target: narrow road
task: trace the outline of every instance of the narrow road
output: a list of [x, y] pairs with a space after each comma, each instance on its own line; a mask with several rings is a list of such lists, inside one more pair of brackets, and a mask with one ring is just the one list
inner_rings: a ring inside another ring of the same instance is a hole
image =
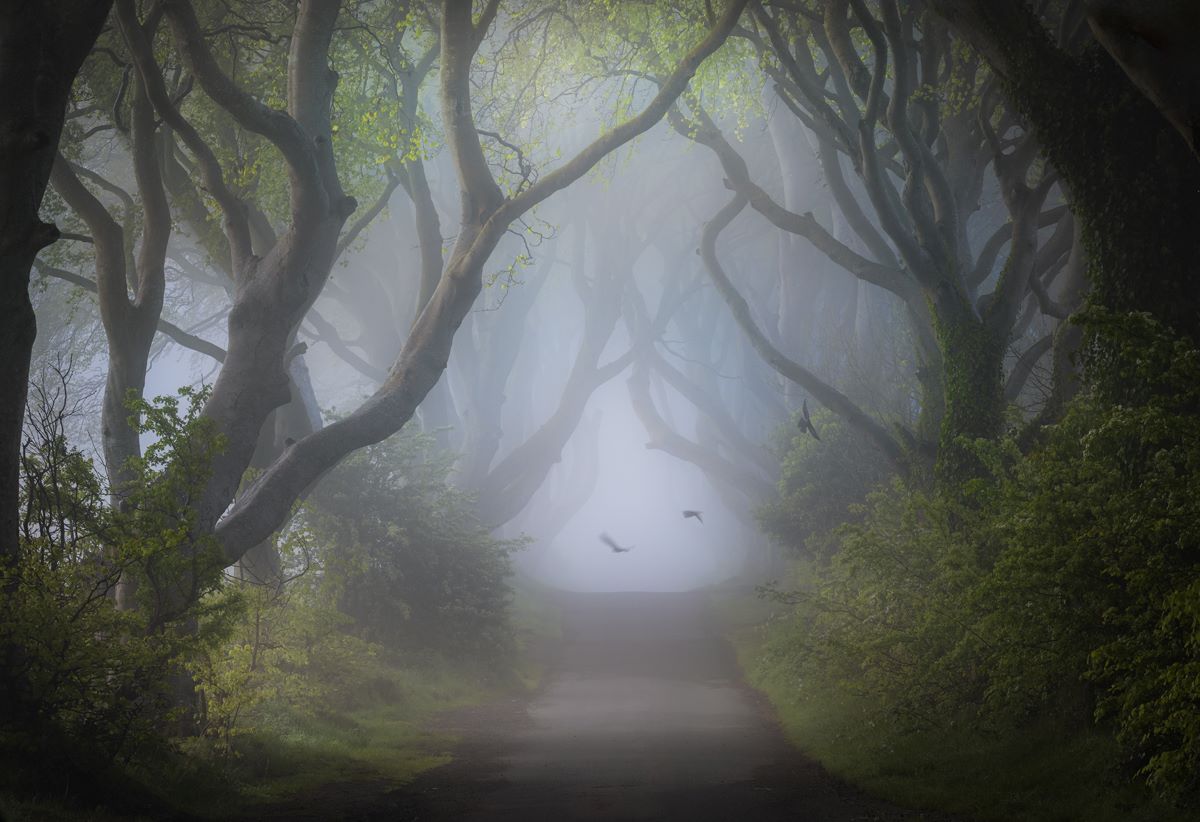
[[762, 700], [742, 684], [731, 650], [716, 631], [700, 594], [581, 594], [564, 601], [564, 635], [560, 655], [541, 692], [530, 703], [488, 708], [461, 716], [456, 724], [464, 739], [454, 762], [425, 775], [395, 798], [391, 812], [370, 818], [437, 820], [775, 820], [835, 822], [855, 820], [912, 820], [937, 818], [901, 810], [864, 796], [837, 781], [787, 745]]

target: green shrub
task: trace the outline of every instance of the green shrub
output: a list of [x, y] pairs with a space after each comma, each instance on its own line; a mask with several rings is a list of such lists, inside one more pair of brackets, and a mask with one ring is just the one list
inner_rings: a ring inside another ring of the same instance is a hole
[[[203, 556], [178, 502], [204, 477], [189, 470], [220, 446], [196, 414], [201, 396], [193, 396], [191, 409], [181, 413], [174, 398], [138, 405], [139, 415], [158, 438], [143, 460], [135, 461], [123, 508], [112, 509], [92, 460], [70, 445], [65, 430], [71, 414], [66, 374], [58, 374], [58, 385], [34, 387], [21, 462], [20, 559], [0, 580], [6, 595], [0, 601], [0, 646], [6, 655], [0, 674], [0, 743], [11, 763], [5, 775], [15, 781], [70, 780], [86, 773], [101, 781], [107, 766], [155, 756], [165, 748], [163, 729], [173, 721], [179, 703], [171, 691], [180, 660], [210, 639], [191, 628], [205, 609], [179, 599], [177, 588], [166, 583], [172, 570]], [[118, 585], [137, 586], [141, 608], [118, 609], [115, 596]], [[203, 588], [217, 584], [216, 573], [190, 573], [189, 583]], [[164, 467], [186, 448], [197, 460], [181, 459], [170, 473]]]
[[795, 421], [776, 431], [774, 447], [781, 457], [781, 474], [778, 486], [779, 498], [760, 507], [756, 513], [760, 527], [771, 539], [797, 556], [826, 557], [837, 545], [829, 536], [833, 528], [855, 517], [852, 506], [863, 501], [872, 490], [885, 481], [892, 473], [891, 466], [875, 446], [853, 430], [841, 419], [822, 409], [814, 414], [814, 423], [822, 436], [819, 441], [797, 428]]
[[[984, 733], [1052, 719], [1083, 729], [1096, 725], [1117, 736], [1124, 758], [1111, 766], [1138, 775], [1163, 797], [1194, 803], [1200, 782], [1200, 464], [1200, 352], [1143, 316], [1101, 319], [1111, 344], [1103, 349], [1140, 388], [1137, 404], [1120, 404], [1106, 391], [1086, 393], [1071, 404], [1062, 422], [1044, 431], [1035, 450], [1023, 456], [1012, 441], [960, 443], [977, 457], [987, 474], [950, 494], [926, 493], [897, 482], [871, 496], [846, 525], [834, 530], [836, 551], [827, 564], [818, 563], [788, 591], [773, 594], [795, 605], [798, 629], [772, 650], [774, 667], [793, 670], [797, 682], [829, 675], [879, 709], [871, 720], [921, 730], [966, 723]], [[786, 497], [783, 505], [807, 504], [802, 494]]]
[[362, 691], [385, 676], [379, 648], [351, 634], [352, 620], [340, 612], [323, 582], [323, 561], [310, 550], [305, 532], [292, 528], [286, 538], [277, 540], [285, 578], [277, 582], [258, 583], [234, 579], [210, 596], [223, 623], [217, 631], [222, 640], [195, 652], [188, 663], [202, 701], [200, 733], [214, 741], [215, 752], [222, 757], [235, 752], [235, 738], [260, 733], [270, 724], [270, 715], [282, 712], [293, 718], [310, 718], [355, 706]]
[[475, 520], [471, 499], [448, 482], [451, 456], [432, 454], [432, 438], [406, 430], [349, 458], [323, 480], [301, 517], [316, 542], [329, 547], [326, 579], [337, 588], [338, 608], [353, 620], [353, 630], [364, 639], [398, 649], [436, 651], [450, 655], [467, 655], [500, 661], [513, 649], [508, 620], [510, 553], [524, 543], [519, 540], [496, 540]]
[[1115, 404], [1101, 393], [1077, 401], [1043, 447], [1020, 467], [1010, 505], [1009, 553], [995, 576], [1009, 587], [1010, 609], [1024, 599], [1025, 610], [1040, 613], [1042, 643], [1054, 643], [1066, 658], [1060, 664], [1088, 689], [1099, 719], [1113, 722], [1130, 761], [1158, 792], [1177, 798], [1195, 794], [1200, 785], [1200, 416], [1200, 351], [1142, 315], [1103, 319], [1104, 327], [1131, 383], [1151, 387], [1135, 405]]
[[[0, 791], [30, 796], [47, 790], [65, 798], [174, 803], [176, 790], [199, 808], [234, 803], [234, 793], [278, 773], [283, 758], [297, 778], [349, 778], [365, 766], [408, 775], [441, 759], [417, 749], [422, 735], [416, 724], [439, 707], [483, 696], [483, 684], [509, 674], [514, 644], [509, 618], [508, 555], [521, 541], [496, 541], [471, 518], [472, 501], [448, 484], [449, 457], [431, 455], [431, 439], [407, 432], [366, 450], [329, 475], [272, 544], [279, 575], [256, 583], [241, 568], [226, 576], [214, 541], [197, 526], [194, 500], [223, 441], [199, 412], [206, 392], [192, 391], [129, 406], [140, 431], [150, 435], [144, 454], [127, 465], [125, 486], [107, 490], [92, 461], [67, 441], [67, 375], [57, 388], [35, 393], [22, 467], [22, 536], [20, 561], [0, 575], [4, 595], [0, 602], [0, 751], [4, 765]], [[370, 750], [355, 751], [354, 739], [372, 738]], [[217, 791], [214, 779], [242, 787]]]
[[203, 698], [202, 727], [221, 757], [237, 752], [236, 740], [287, 723], [352, 708], [395, 694], [394, 661], [401, 656], [464, 658], [497, 667], [511, 659], [513, 640], [509, 619], [508, 552], [518, 543], [495, 541], [471, 517], [470, 500], [447, 483], [449, 457], [430, 455], [431, 438], [407, 431], [353, 456], [326, 477], [274, 542], [279, 578], [252, 581], [247, 574], [231, 580], [206, 600], [221, 622], [208, 631], [222, 640], [198, 650], [189, 664]]

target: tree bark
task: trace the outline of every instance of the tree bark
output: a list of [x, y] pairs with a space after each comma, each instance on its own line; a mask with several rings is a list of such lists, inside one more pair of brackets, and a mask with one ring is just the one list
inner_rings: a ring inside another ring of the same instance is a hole
[[763, 359], [783, 376], [800, 385], [817, 400], [847, 420], [849, 424], [871, 439], [901, 472], [909, 470], [908, 458], [900, 444], [885, 427], [867, 414], [844, 394], [786, 356], [771, 344], [753, 319], [749, 306], [728, 278], [717, 256], [716, 243], [720, 233], [748, 205], [748, 198], [738, 193], [704, 228], [700, 252], [709, 274], [739, 324]]
[[[357, 411], [293, 445], [268, 469], [215, 528], [226, 560], [233, 561], [285, 522], [293, 503], [313, 481], [350, 452], [388, 437], [406, 423], [445, 370], [454, 335], [482, 289], [482, 268], [514, 220], [550, 196], [581, 178], [609, 153], [655, 125], [684, 90], [702, 61], [724, 44], [748, 0], [733, 0], [706, 37], [682, 59], [656, 95], [640, 113], [605, 132], [576, 156], [511, 198], [505, 199], [487, 166], [472, 115], [470, 73], [473, 59], [485, 32], [473, 19], [469, 0], [446, 0], [442, 26], [441, 102], [448, 146], [453, 155], [459, 179], [463, 215], [457, 241], [436, 289], [418, 318], [385, 383]], [[236, 332], [241, 321], [268, 322], [272, 319], [261, 315], [237, 317], [237, 306], [230, 319], [231, 335], [230, 355], [212, 396], [215, 401], [237, 352], [242, 352]], [[217, 487], [206, 514], [214, 524], [231, 497], [233, 488]], [[269, 357], [256, 372], [247, 371], [228, 384], [246, 386], [252, 378], [258, 386], [273, 367]], [[214, 414], [228, 428], [235, 423], [234, 393], [225, 391], [225, 402]], [[233, 473], [218, 465], [228, 484]], [[247, 350], [245, 354], [250, 361], [256, 352]]]
[[1183, 137], [1195, 156], [1200, 160], [1200, 67], [1195, 58], [1197, 44], [1200, 39], [1200, 8], [1191, 0], [1092, 0], [1087, 11], [1088, 23], [1097, 39], [1109, 52], [1133, 82], [1155, 105]]
[[11, 0], [0, 5], [0, 97], [6, 102], [0, 120], [0, 387], [0, 530], [0, 573], [13, 567], [19, 554], [18, 528], [19, 460], [31, 353], [36, 331], [36, 320], [28, 292], [30, 271], [36, 254], [59, 237], [56, 226], [41, 221], [38, 215], [63, 125], [72, 82], [100, 31], [112, 3], [104, 0]]
[[[123, 501], [130, 478], [129, 461], [141, 454], [139, 432], [131, 422], [129, 399], [142, 399], [151, 346], [158, 328], [165, 294], [165, 262], [172, 221], [161, 172], [156, 122], [153, 109], [140, 76], [133, 80], [130, 146], [142, 212], [141, 242], [136, 259], [129, 259], [126, 251], [134, 241], [79, 179], [66, 159], [59, 155], [50, 178], [57, 192], [88, 226], [92, 234], [96, 261], [96, 293], [108, 348], [108, 369], [101, 413], [101, 437], [107, 475], [114, 505]], [[144, 36], [130, 0], [118, 0], [116, 15], [126, 36]]]
[[979, 475], [980, 465], [962, 439], [994, 439], [1002, 432], [1005, 406], [1004, 395], [1003, 363], [1007, 342], [1007, 328], [997, 329], [979, 321], [970, 304], [948, 297], [938, 308], [936, 320], [936, 331], [943, 356], [943, 381], [945, 404], [936, 463], [936, 477], [943, 486], [951, 487], [962, 480]]
[[1033, 130], [1045, 154], [1071, 192], [1071, 206], [1082, 228], [1087, 253], [1091, 303], [1117, 312], [1146, 311], [1193, 340], [1200, 340], [1200, 279], [1195, 276], [1196, 260], [1200, 258], [1200, 233], [1195, 230], [1195, 215], [1200, 213], [1200, 168], [1184, 139], [1133, 84], [1111, 57], [1094, 43], [1076, 57], [1055, 44], [1045, 26], [1026, 3], [989, 0], [932, 0], [932, 6], [966, 39], [980, 51], [1000, 79], [1005, 96]]

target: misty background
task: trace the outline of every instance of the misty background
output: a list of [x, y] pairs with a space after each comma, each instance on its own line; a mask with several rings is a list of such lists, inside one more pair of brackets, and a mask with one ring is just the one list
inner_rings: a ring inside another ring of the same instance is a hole
[[[532, 542], [514, 558], [519, 571], [549, 585], [584, 591], [676, 591], [705, 587], [744, 573], [769, 574], [779, 555], [755, 525], [754, 507], [771, 495], [777, 461], [770, 438], [808, 395], [770, 369], [751, 349], [707, 278], [696, 250], [701, 226], [728, 195], [714, 157], [663, 123], [540, 207], [503, 241], [485, 271], [485, 287], [455, 340], [447, 371], [415, 420], [456, 455], [455, 482], [483, 499], [481, 520], [505, 537], [528, 536]], [[789, 355], [856, 395], [875, 412], [912, 419], [920, 409], [911, 385], [912, 354], [893, 296], [838, 269], [806, 243], [745, 214], [722, 236], [722, 248], [760, 323]], [[377, 387], [406, 333], [417, 303], [419, 255], [412, 204], [397, 186], [375, 219], [338, 259], [328, 288], [297, 335], [308, 348], [289, 362], [309, 416], [327, 421], [352, 410]], [[734, 124], [755, 177], [794, 211], [814, 211], [840, 241], [859, 246], [829, 197], [815, 158], [793, 148], [815, 139], [763, 91]], [[78, 392], [97, 404], [103, 382], [102, 338], [91, 301], [65, 283], [45, 278], [38, 297], [43, 315], [72, 322], [47, 322], [37, 344], [39, 362], [48, 363], [72, 349]], [[204, 252], [178, 236], [171, 247], [169, 317], [191, 334], [223, 345], [225, 296], [203, 272]], [[600, 81], [600, 93], [541, 106], [532, 120], [558, 126], [539, 133], [533, 152], [549, 157], [575, 152], [603, 126], [599, 113], [619, 83]], [[180, 386], [211, 383], [217, 363], [160, 337], [146, 379], [146, 396], [170, 395]], [[456, 233], [456, 174], [446, 152], [436, 152], [423, 163], [447, 248]], [[505, 464], [549, 420], [553, 424], [518, 489], [489, 517], [487, 494], [523, 467]], [[128, 185], [128, 162], [118, 143], [89, 145], [86, 160]], [[633, 372], [646, 375], [649, 403], [639, 414], [629, 381]], [[97, 414], [79, 416], [75, 436], [96, 445]], [[603, 532], [636, 550], [616, 556], [598, 539]], [[680, 392], [679, 383], [706, 397], [704, 409]], [[704, 524], [681, 518], [684, 508], [703, 511]], [[588, 328], [587, 315], [601, 302], [608, 310]], [[657, 330], [638, 328], [662, 313]], [[894, 388], [881, 392], [880, 375]]]

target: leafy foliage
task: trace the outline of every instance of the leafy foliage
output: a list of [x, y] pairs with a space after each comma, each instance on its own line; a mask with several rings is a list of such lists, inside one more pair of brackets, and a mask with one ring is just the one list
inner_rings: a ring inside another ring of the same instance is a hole
[[1200, 767], [1200, 507], [1200, 427], [1193, 412], [1200, 397], [1200, 351], [1143, 315], [1093, 317], [1106, 332], [1105, 356], [1118, 356], [1136, 385], [1157, 387], [1137, 405], [1114, 404], [1094, 392], [1079, 398], [1033, 453], [1022, 455], [1013, 443], [960, 442], [987, 471], [956, 494], [926, 493], [898, 482], [872, 495], [860, 510], [861, 520], [836, 530], [837, 552], [826, 567], [809, 570], [790, 591], [773, 590], [774, 597], [795, 606], [796, 631], [774, 651], [800, 682], [832, 673], [845, 689], [870, 698], [878, 712], [872, 719], [901, 732], [959, 725], [996, 731], [1051, 717], [1110, 730], [1122, 745], [1123, 759], [1110, 767], [1132, 769], [1161, 795], [1183, 802], [1195, 801]]
[[761, 506], [757, 513], [760, 526], [773, 540], [800, 556], [826, 557], [836, 545], [829, 533], [852, 516], [851, 506], [864, 501], [869, 493], [889, 476], [890, 468], [884, 456], [870, 443], [859, 436], [843, 421], [823, 408], [813, 414], [821, 439], [817, 440], [797, 428], [795, 420], [777, 433], [775, 446], [781, 457], [781, 475], [779, 483], [779, 498]]
[[383, 675], [378, 648], [346, 632], [352, 621], [339, 611], [322, 580], [323, 566], [303, 530], [294, 529], [277, 543], [285, 569], [297, 569], [282, 581], [262, 583], [237, 578], [210, 596], [238, 617], [222, 627], [221, 641], [194, 656], [188, 664], [202, 697], [201, 734], [214, 740], [219, 754], [233, 754], [235, 738], [261, 731], [265, 713], [284, 711], [311, 719]]
[[468, 659], [499, 674], [513, 649], [509, 620], [508, 553], [517, 543], [496, 542], [470, 518], [470, 500], [446, 482], [450, 458], [431, 454], [432, 437], [406, 432], [354, 456], [325, 479], [288, 529], [274, 540], [282, 576], [261, 581], [241, 573], [208, 599], [225, 624], [211, 627], [222, 639], [194, 656], [189, 664], [203, 697], [202, 729], [223, 756], [237, 752], [237, 738], [261, 733], [286, 718], [289, 724], [396, 692], [390, 661], [403, 652], [431, 657]]
[[[3, 582], [6, 595], [0, 606], [0, 643], [8, 658], [0, 685], [8, 705], [0, 731], [5, 749], [39, 751], [46, 759], [63, 763], [64, 776], [132, 758], [162, 747], [161, 731], [179, 705], [170, 691], [178, 659], [211, 639], [190, 629], [194, 620], [212, 609], [178, 600], [179, 587], [165, 580], [180, 578], [180, 557], [188, 557], [187, 585], [204, 588], [215, 583], [212, 574], [196, 570], [211, 565], [194, 541], [178, 502], [200, 479], [192, 469], [206, 462], [220, 445], [195, 414], [201, 395], [192, 395], [192, 409], [180, 413], [175, 397], [139, 405], [158, 439], [137, 466], [136, 478], [125, 490], [129, 505], [111, 509], [92, 461], [67, 441], [66, 424], [72, 413], [64, 374], [56, 384], [38, 386], [30, 412], [22, 460], [22, 560]], [[117, 608], [117, 590], [138, 586], [143, 608]]]
[[[268, 743], [295, 752], [281, 741], [312, 727], [331, 734], [332, 723], [392, 706], [380, 749], [369, 752], [402, 772], [440, 761], [409, 751], [418, 735], [403, 701], [418, 696], [430, 705], [473, 697], [487, 681], [508, 680], [513, 638], [509, 623], [508, 553], [520, 542], [497, 542], [470, 518], [471, 500], [446, 483], [450, 458], [430, 454], [432, 439], [407, 432], [365, 451], [329, 477], [275, 542], [281, 576], [264, 582], [222, 574], [213, 544], [195, 537], [194, 508], [187, 503], [222, 444], [199, 412], [207, 393], [201, 389], [129, 406], [149, 444], [127, 473], [133, 477], [112, 507], [92, 460], [70, 445], [66, 431], [71, 412], [65, 376], [58, 387], [37, 391], [23, 461], [23, 560], [5, 584], [6, 597], [0, 605], [0, 648], [6, 653], [0, 686], [7, 707], [0, 735], [6, 762], [56, 763], [54, 773], [78, 787], [81, 774], [98, 783], [82, 790], [103, 794], [104, 773], [158, 772], [170, 761], [186, 775], [214, 766], [236, 782], [262, 777], [270, 769], [259, 749]], [[18, 789], [22, 777], [46, 788], [48, 776], [9, 766], [3, 788]], [[179, 736], [179, 721], [201, 735], [198, 740]]]
[[316, 540], [330, 547], [328, 583], [334, 587], [339, 609], [354, 620], [354, 631], [368, 640], [403, 649], [436, 648], [449, 653], [465, 653], [498, 661], [512, 646], [507, 626], [509, 555], [522, 541], [495, 541], [474, 518], [471, 500], [447, 481], [451, 466], [450, 455], [432, 453], [433, 438], [408, 430], [349, 458], [324, 480], [302, 518]]

